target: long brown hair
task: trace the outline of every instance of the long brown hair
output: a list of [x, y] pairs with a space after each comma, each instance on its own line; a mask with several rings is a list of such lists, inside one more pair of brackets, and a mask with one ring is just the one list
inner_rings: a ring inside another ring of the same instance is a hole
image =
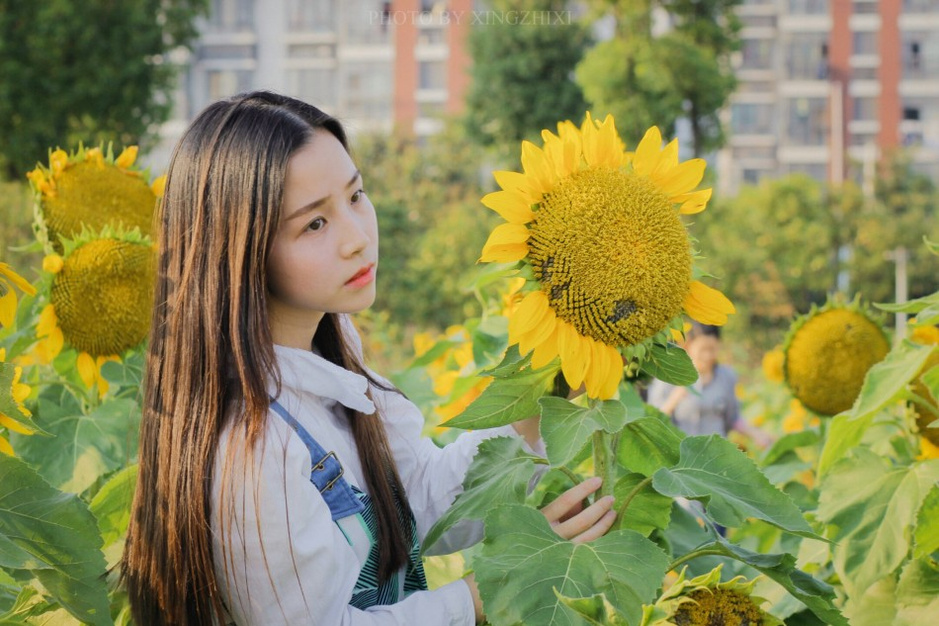
[[[146, 364], [139, 472], [121, 574], [129, 595], [134, 619], [140, 625], [218, 623], [225, 605], [214, 566], [211, 527], [213, 472], [220, 435], [226, 427], [242, 434], [248, 456], [263, 434], [270, 404], [267, 382], [273, 380], [279, 393], [281, 383], [267, 317], [267, 258], [280, 218], [288, 159], [318, 132], [330, 132], [349, 150], [340, 122], [307, 103], [267, 92], [254, 92], [209, 105], [191, 125], [174, 152], [155, 231], [159, 233], [158, 276]], [[348, 412], [368, 491], [376, 505], [382, 579], [407, 563], [411, 531], [410, 517], [398, 515], [395, 501], [409, 509], [380, 418]], [[358, 373], [367, 374], [343, 333], [337, 315], [327, 314], [320, 323], [313, 343], [327, 359]], [[227, 472], [234, 447], [229, 445], [225, 466]]]

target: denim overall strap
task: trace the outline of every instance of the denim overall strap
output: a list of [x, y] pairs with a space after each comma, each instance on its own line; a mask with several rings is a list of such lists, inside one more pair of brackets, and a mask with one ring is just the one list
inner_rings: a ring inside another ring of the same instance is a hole
[[327, 453], [295, 418], [280, 404], [272, 398], [271, 407], [299, 436], [310, 452], [312, 463], [310, 479], [320, 492], [330, 510], [333, 521], [362, 512], [366, 507], [343, 477], [344, 470], [335, 453], [331, 451]]

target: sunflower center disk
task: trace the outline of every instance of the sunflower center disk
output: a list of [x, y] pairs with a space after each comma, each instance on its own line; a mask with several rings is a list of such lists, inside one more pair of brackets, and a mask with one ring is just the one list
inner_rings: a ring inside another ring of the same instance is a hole
[[545, 197], [530, 228], [529, 253], [534, 272], [558, 317], [572, 325], [583, 335], [612, 346], [633, 345], [659, 332], [681, 311], [691, 281], [692, 261], [690, 243], [678, 213], [663, 193], [646, 177], [617, 170], [598, 168], [577, 172], [562, 181]]
[[75, 249], [68, 257], [61, 272], [55, 276], [51, 292], [51, 299], [65, 339], [73, 346], [94, 356], [117, 354], [140, 343], [148, 331], [154, 270], [150, 248], [146, 245], [100, 238]]
[[57, 192], [55, 196], [43, 199], [43, 213], [51, 240], [61, 253], [61, 246], [58, 242], [58, 236], [74, 237], [80, 233], [83, 224], [96, 231], [106, 224], [123, 224], [126, 229], [139, 228], [142, 234], [150, 233], [156, 197], [141, 177], [128, 174], [113, 166], [100, 167], [93, 163], [83, 162], [74, 164], [63, 171], [56, 180]]
[[686, 602], [681, 605], [672, 620], [675, 624], [680, 624], [684, 626], [711, 626], [715, 625], [730, 626], [755, 626], [763, 623], [763, 613], [748, 596], [732, 590], [720, 589], [703, 589], [692, 593], [688, 596], [694, 602]]

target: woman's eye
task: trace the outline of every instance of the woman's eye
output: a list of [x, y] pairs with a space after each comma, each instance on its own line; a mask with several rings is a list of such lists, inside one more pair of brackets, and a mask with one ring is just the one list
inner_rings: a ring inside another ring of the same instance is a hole
[[361, 189], [360, 189], [353, 193], [353, 194], [351, 198], [351, 202], [356, 203], [360, 201], [365, 192]]
[[313, 231], [317, 231], [322, 229], [326, 225], [326, 221], [323, 217], [318, 217], [311, 222], [306, 229]]

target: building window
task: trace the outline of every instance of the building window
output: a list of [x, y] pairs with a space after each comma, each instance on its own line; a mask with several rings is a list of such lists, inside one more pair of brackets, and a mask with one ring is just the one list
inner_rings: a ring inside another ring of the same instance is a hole
[[829, 0], [788, 0], [789, 13], [794, 14], [827, 14], [829, 10]]
[[731, 126], [733, 134], [773, 134], [773, 105], [762, 103], [734, 103], [731, 107]]
[[816, 146], [825, 145], [828, 131], [828, 107], [827, 98], [819, 98], [801, 97], [788, 100], [787, 131], [787, 138], [789, 143], [793, 145]]
[[877, 32], [873, 31], [859, 31], [852, 34], [852, 52], [856, 55], [875, 55], [878, 51], [878, 43]]
[[344, 0], [342, 4], [344, 14], [345, 34], [347, 43], [366, 45], [373, 44], [387, 44], [390, 40], [390, 34], [388, 26], [388, 18], [382, 19], [382, 17], [389, 9], [388, 3], [378, 0]]
[[877, 106], [877, 99], [874, 97], [855, 97], [853, 100], [853, 108], [852, 119], [858, 121], [870, 121], [878, 119]]
[[747, 39], [742, 42], [742, 64], [741, 69], [773, 69], [773, 64], [774, 40], [768, 39]]
[[302, 31], [324, 33], [337, 32], [337, 0], [286, 0], [287, 28], [291, 31]]
[[419, 80], [418, 85], [419, 89], [434, 90], [445, 90], [447, 87], [447, 78], [446, 65], [444, 61], [423, 61], [419, 63]]
[[219, 70], [210, 69], [205, 72], [206, 82], [206, 90], [202, 95], [206, 96], [204, 101], [194, 103], [196, 111], [200, 110], [210, 103], [248, 90], [252, 88], [254, 74], [253, 70]]
[[853, 6], [853, 14], [875, 14], [879, 12], [879, 9], [877, 0], [855, 0]]
[[338, 86], [335, 69], [329, 68], [298, 68], [286, 70], [285, 74], [287, 94], [312, 104], [334, 114], [338, 104]]
[[804, 80], [826, 80], [828, 75], [828, 48], [827, 33], [796, 33], [789, 38], [786, 44], [786, 53], [787, 71], [789, 79]]
[[245, 30], [250, 30], [254, 22], [253, 8], [254, 4], [253, 0], [211, 0], [207, 22], [207, 31], [212, 32], [225, 32]]
[[921, 121], [920, 111], [919, 107], [905, 106], [903, 109], [903, 121]]
[[343, 110], [343, 115], [350, 118], [365, 119], [372, 121], [390, 120], [392, 116], [391, 105], [391, 96], [393, 92], [392, 69], [389, 63], [362, 63], [347, 63], [343, 68], [343, 88], [345, 100]]

